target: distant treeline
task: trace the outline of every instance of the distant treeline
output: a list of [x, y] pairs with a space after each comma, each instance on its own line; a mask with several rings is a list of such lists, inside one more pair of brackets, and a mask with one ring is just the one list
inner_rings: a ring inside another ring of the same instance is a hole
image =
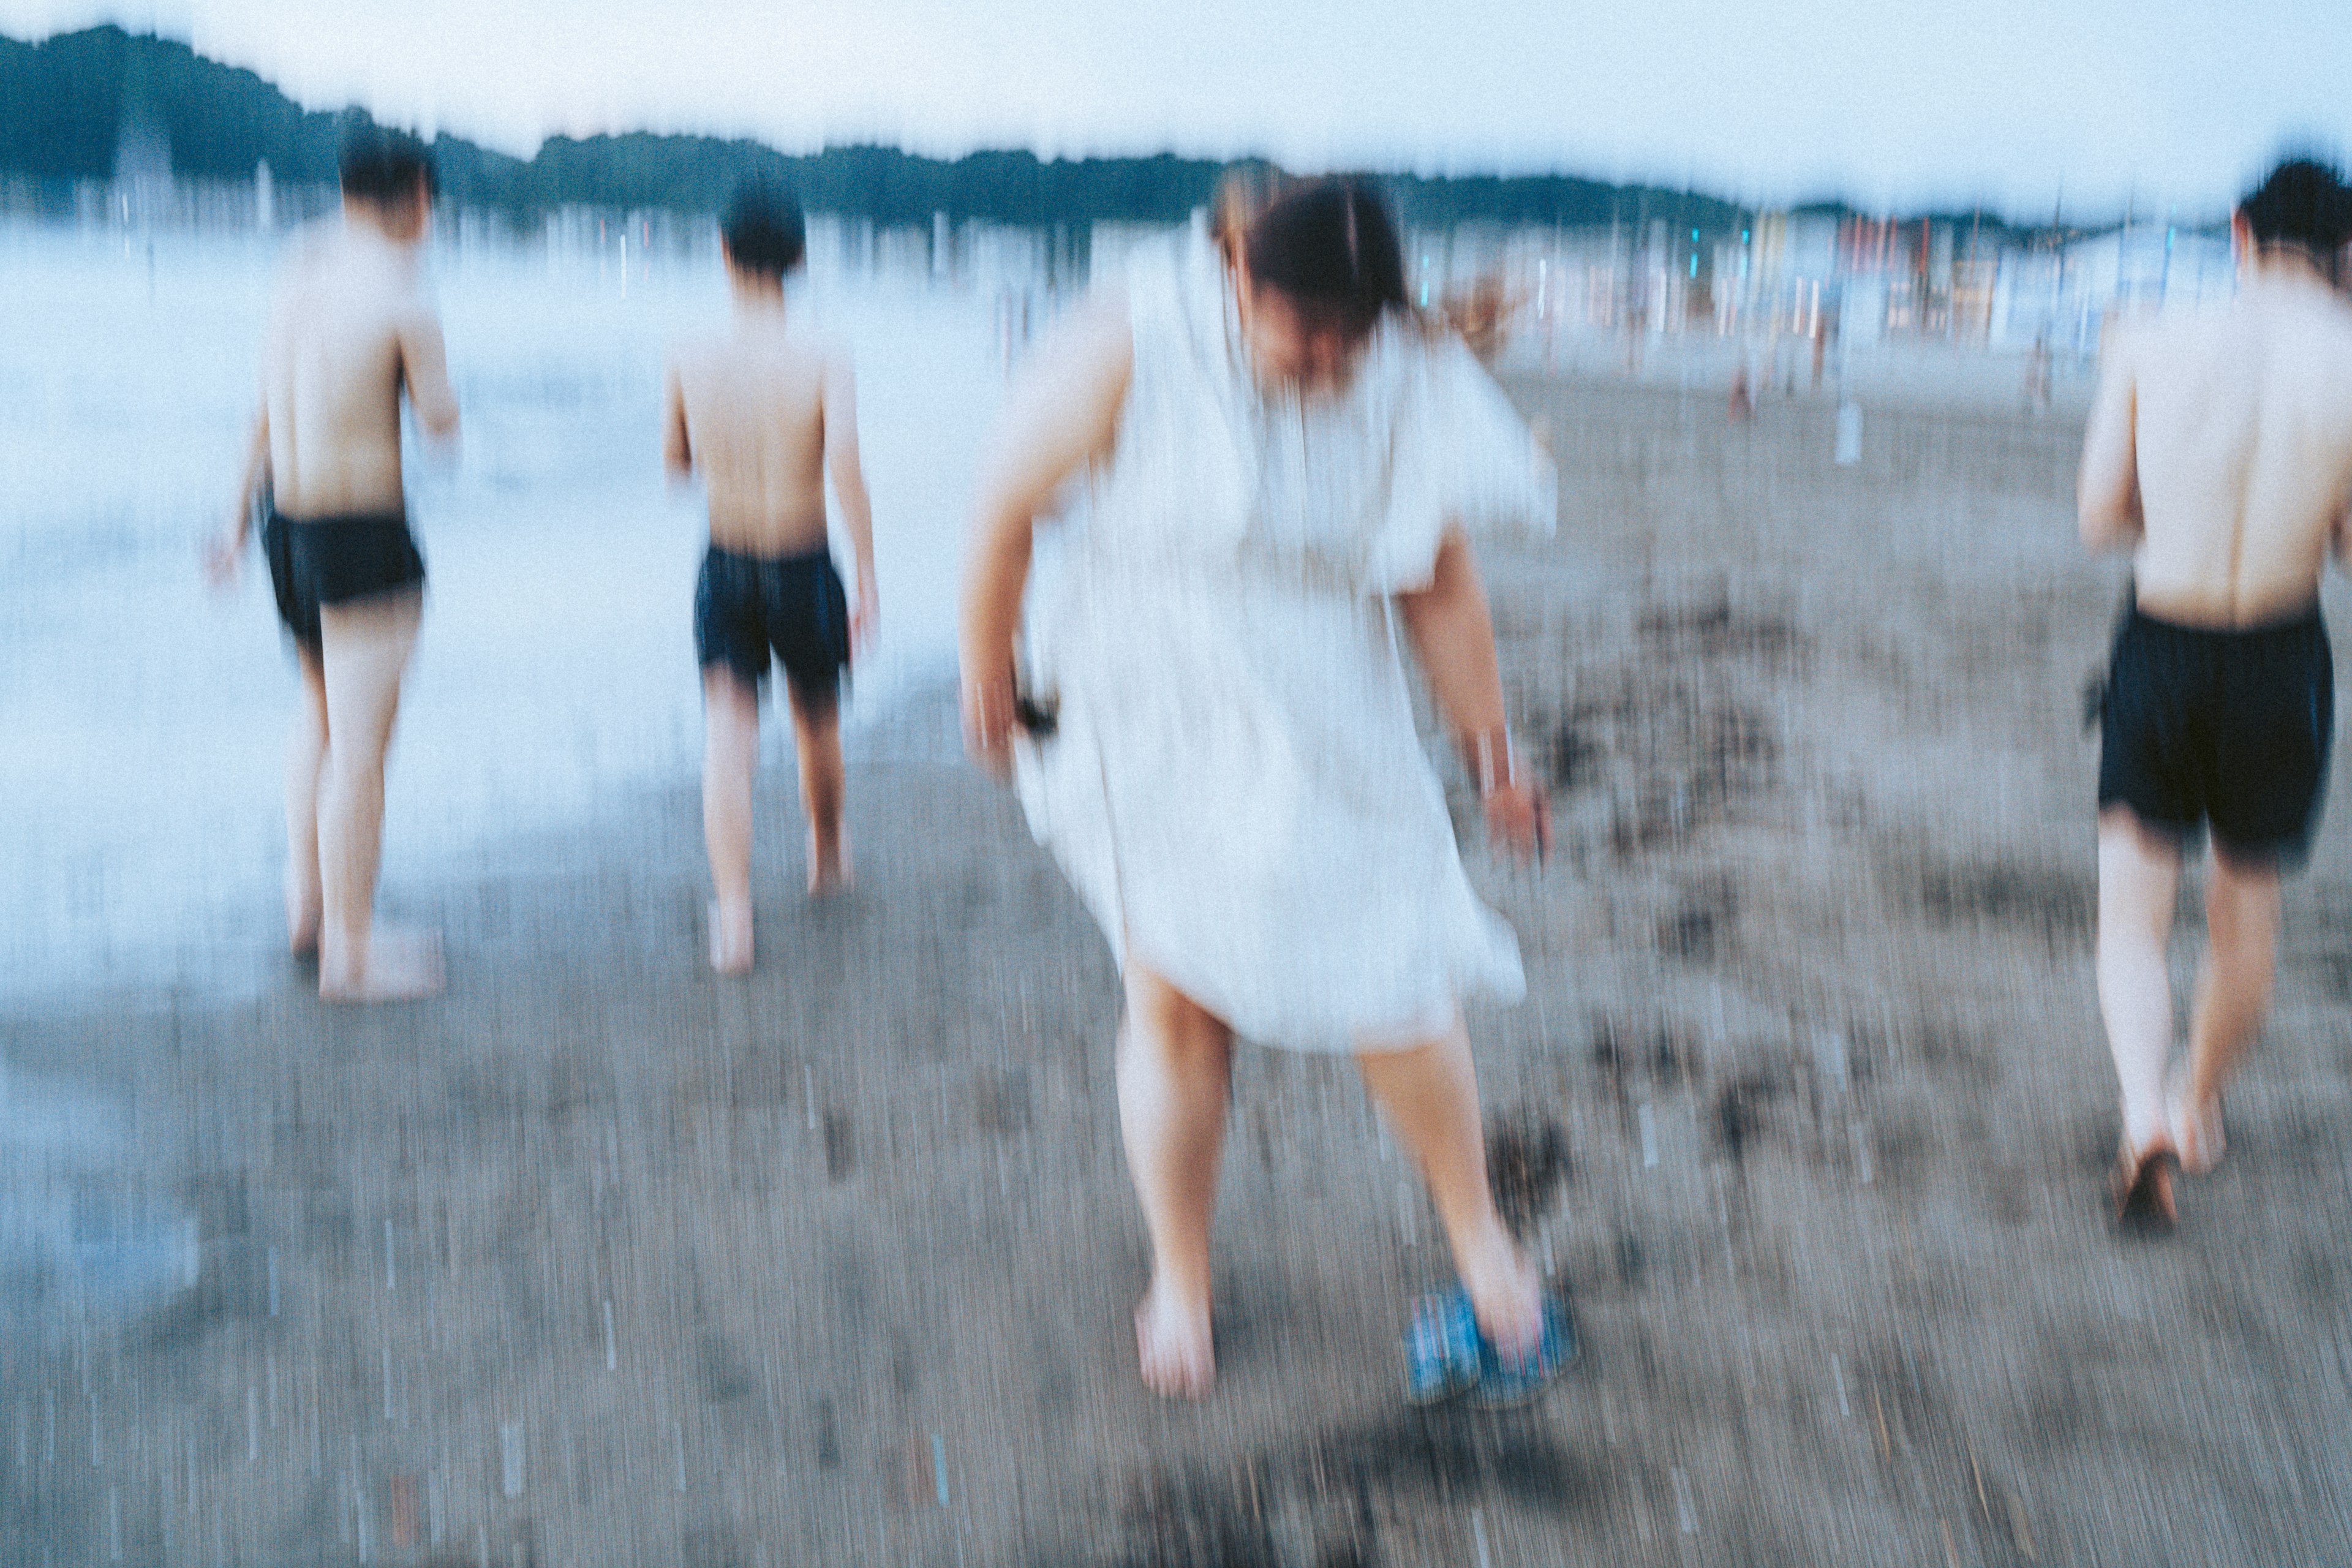
[[[634, 133], [549, 141], [527, 162], [444, 134], [434, 142], [445, 196], [458, 204], [525, 215], [567, 205], [708, 213], [719, 208], [740, 178], [760, 173], [791, 184], [809, 209], [889, 224], [929, 224], [934, 215], [1038, 226], [1100, 221], [1178, 222], [1208, 200], [1223, 165], [1171, 155], [1042, 161], [1025, 151], [989, 151], [945, 161], [876, 146], [835, 147], [795, 156], [749, 140]], [[245, 180], [266, 160], [278, 182], [331, 184], [342, 128], [365, 111], [306, 112], [255, 73], [207, 60], [179, 42], [130, 35], [111, 26], [53, 37], [37, 45], [0, 37], [0, 174], [58, 182], [110, 178], [126, 125], [168, 141], [173, 173], [182, 177]], [[1706, 195], [1554, 175], [1433, 178], [1383, 176], [1406, 223], [1434, 227], [1470, 222], [1583, 226], [1621, 222], [1721, 234], [1745, 222], [1743, 208]]]

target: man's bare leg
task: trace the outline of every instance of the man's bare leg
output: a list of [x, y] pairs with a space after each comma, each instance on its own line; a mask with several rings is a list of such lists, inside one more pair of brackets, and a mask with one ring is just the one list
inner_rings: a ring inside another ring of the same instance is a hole
[[2103, 810], [2098, 827], [2098, 897], [2095, 961], [2098, 997], [2118, 1079], [2126, 1145], [2134, 1152], [2169, 1143], [2163, 1084], [2172, 1042], [2172, 1002], [2168, 953], [2181, 871], [2180, 852], [2172, 841], [2143, 826], [2126, 807]]
[[377, 926], [373, 915], [380, 864], [384, 763], [398, 709], [401, 679], [414, 647], [422, 595], [408, 593], [322, 609], [322, 665], [328, 743], [318, 826], [323, 911], [320, 944], [320, 995], [339, 1002], [399, 1000], [437, 994], [443, 984], [438, 942], [426, 933]]
[[1202, 1397], [1214, 1381], [1209, 1241], [1230, 1087], [1233, 1040], [1225, 1026], [1150, 970], [1130, 963], [1126, 982], [1127, 1010], [1117, 1053], [1117, 1078], [1122, 1131], [1130, 1171], [1150, 1233], [1153, 1255], [1151, 1281], [1135, 1314], [1140, 1372], [1146, 1385], [1162, 1395]]
[[2233, 860], [2217, 847], [2206, 891], [2209, 950], [2200, 965], [2190, 1030], [2190, 1052], [2187, 1081], [2174, 1109], [2173, 1134], [2185, 1169], [2200, 1173], [2211, 1170], [2224, 1151], [2220, 1097], [2262, 1026], [2272, 994], [2280, 915], [2280, 879], [2276, 866]]
[[758, 764], [759, 697], [757, 687], [742, 682], [723, 665], [715, 663], [705, 669], [706, 741], [704, 802], [706, 845], [716, 899], [711, 912], [710, 961], [717, 973], [734, 976], [750, 973], [754, 953], [751, 879], [753, 783]]
[[817, 896], [845, 890], [852, 879], [843, 820], [845, 794], [845, 771], [839, 733], [838, 700], [806, 699], [795, 689], [790, 698], [799, 769], [801, 797], [809, 829], [809, 892]]
[[290, 952], [300, 957], [315, 956], [319, 949], [322, 912], [319, 828], [320, 786], [327, 756], [329, 730], [324, 679], [318, 657], [306, 648], [297, 648], [301, 681], [301, 704], [289, 742], [286, 783], [288, 858], [285, 876], [285, 896]]
[[1496, 1207], [1489, 1182], [1475, 1069], [1465, 1034], [1458, 1021], [1446, 1036], [1402, 1051], [1360, 1051], [1357, 1059], [1368, 1088], [1427, 1182], [1462, 1279], [1484, 1331], [1504, 1356], [1516, 1358], [1534, 1350], [1542, 1331], [1541, 1279], [1506, 1229]]

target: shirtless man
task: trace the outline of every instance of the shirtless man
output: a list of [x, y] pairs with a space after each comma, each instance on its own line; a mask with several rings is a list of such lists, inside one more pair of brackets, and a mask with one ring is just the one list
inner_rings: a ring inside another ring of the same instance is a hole
[[[2333, 729], [2332, 663], [2316, 602], [2325, 562], [2352, 547], [2352, 307], [2330, 288], [2335, 256], [2352, 228], [2352, 198], [2333, 171], [2301, 160], [2282, 164], [2232, 216], [2240, 289], [2226, 308], [2119, 324], [2110, 335], [2078, 481], [2081, 531], [2091, 549], [2133, 548], [2136, 602], [2116, 637], [2102, 721], [2096, 967], [2099, 998], [2121, 1087], [2123, 1138], [2116, 1186], [2118, 1217], [2167, 1227], [2175, 1216], [2170, 1167], [2209, 1171], [2222, 1153], [2221, 1093], [2264, 1017], [2273, 974], [2281, 872], [2300, 863], [2315, 826]], [[2209, 826], [2215, 856], [2205, 895], [2210, 950], [2200, 968], [2185, 1076], [2168, 1085], [2173, 1012], [2166, 957], [2184, 853]]]
[[[672, 479], [704, 478], [711, 536], [696, 592], [696, 637], [706, 696], [705, 829], [716, 899], [711, 913], [710, 962], [721, 974], [747, 973], [754, 962], [750, 860], [761, 690], [774, 658], [786, 671], [809, 836], [811, 893], [841, 889], [851, 875], [842, 820], [845, 773], [837, 724], [840, 672], [874, 633], [877, 611], [869, 506], [857, 452], [854, 379], [845, 351], [788, 324], [783, 280], [804, 258], [804, 220], [791, 197], [751, 184], [739, 192], [723, 223], [723, 246], [735, 309], [729, 331], [677, 352], [667, 377], [665, 457]], [[853, 613], [827, 547], [825, 483], [829, 473], [855, 550], [857, 595]]]
[[213, 546], [210, 565], [216, 583], [235, 578], [257, 500], [266, 512], [262, 536], [279, 615], [297, 648], [305, 700], [289, 753], [287, 905], [292, 950], [319, 955], [320, 996], [334, 1001], [383, 1001], [435, 994], [443, 982], [437, 939], [376, 925], [373, 910], [380, 864], [384, 762], [419, 619], [425, 570], [407, 525], [402, 475], [401, 403], [404, 391], [422, 429], [443, 443], [456, 440], [459, 416], [446, 377], [442, 331], [419, 275], [417, 249], [429, 226], [436, 182], [428, 153], [413, 137], [369, 126], [348, 138], [341, 153], [342, 226], [304, 247], [280, 282], [266, 340], [262, 396], [232, 524]]

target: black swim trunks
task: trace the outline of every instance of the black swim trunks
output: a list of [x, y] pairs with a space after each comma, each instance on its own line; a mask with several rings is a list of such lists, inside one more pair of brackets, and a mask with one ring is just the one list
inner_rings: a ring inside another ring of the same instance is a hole
[[830, 711], [838, 700], [840, 677], [850, 658], [849, 619], [845, 587], [827, 550], [821, 548], [778, 559], [749, 555], [712, 545], [703, 560], [696, 591], [695, 619], [698, 660], [704, 668], [723, 664], [746, 686], [763, 687], [772, 658], [783, 665], [797, 707], [810, 715]]
[[360, 514], [297, 521], [285, 518], [272, 507], [264, 517], [261, 536], [280, 620], [298, 644], [316, 655], [321, 645], [320, 609], [420, 588], [425, 579], [425, 566], [404, 514]]
[[2132, 605], [2116, 634], [2104, 704], [2098, 805], [2126, 805], [2144, 824], [2190, 843], [2208, 824], [2219, 847], [2235, 858], [2295, 867], [2306, 857], [2318, 817], [2334, 728], [2333, 658], [2318, 609], [2287, 622], [2260, 628], [2222, 631], [2183, 626], [2149, 616]]

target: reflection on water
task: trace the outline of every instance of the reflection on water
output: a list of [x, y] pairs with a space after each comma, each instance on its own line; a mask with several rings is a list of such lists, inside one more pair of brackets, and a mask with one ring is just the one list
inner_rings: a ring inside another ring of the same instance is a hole
[[140, 1182], [141, 1162], [152, 1168], [161, 1150], [136, 1144], [123, 1110], [0, 1067], [0, 1354], [32, 1337], [61, 1334], [68, 1324], [117, 1321], [163, 1304], [197, 1282], [202, 1254], [195, 1220]]

